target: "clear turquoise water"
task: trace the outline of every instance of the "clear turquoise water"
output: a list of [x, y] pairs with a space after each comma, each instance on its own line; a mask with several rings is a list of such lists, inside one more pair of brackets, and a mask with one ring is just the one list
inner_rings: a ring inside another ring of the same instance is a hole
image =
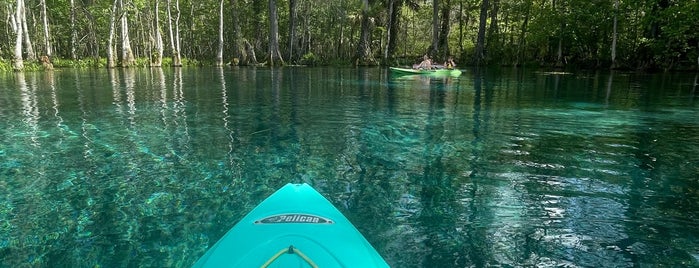
[[188, 267], [259, 201], [287, 182], [310, 182], [348, 216], [393, 267], [541, 266], [546, 267], [699, 267], [699, 99], [695, 74], [549, 73], [524, 70], [490, 71], [478, 76], [470, 70], [457, 78], [392, 77], [383, 69], [336, 69], [304, 68], [262, 69], [165, 69], [94, 70], [0, 75], [0, 267]]

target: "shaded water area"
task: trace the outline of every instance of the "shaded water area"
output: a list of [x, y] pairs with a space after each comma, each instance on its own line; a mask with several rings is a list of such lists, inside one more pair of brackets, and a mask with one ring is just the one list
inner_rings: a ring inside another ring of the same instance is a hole
[[0, 74], [0, 267], [188, 267], [261, 200], [288, 182], [309, 182], [348, 217], [393, 267], [531, 267], [676, 267], [699, 266], [699, 100], [695, 74], [551, 73], [517, 69], [474, 74], [470, 69], [457, 78], [393, 77], [384, 69], [285, 68], [277, 69], [168, 68], [113, 70], [58, 70], [50, 73]]

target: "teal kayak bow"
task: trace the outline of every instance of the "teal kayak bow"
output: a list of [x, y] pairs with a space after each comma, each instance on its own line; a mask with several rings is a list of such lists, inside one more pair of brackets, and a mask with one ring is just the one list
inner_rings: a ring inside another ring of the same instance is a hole
[[287, 184], [263, 201], [231, 229], [195, 263], [193, 267], [388, 267], [386, 262], [354, 226], [325, 198], [308, 184]]

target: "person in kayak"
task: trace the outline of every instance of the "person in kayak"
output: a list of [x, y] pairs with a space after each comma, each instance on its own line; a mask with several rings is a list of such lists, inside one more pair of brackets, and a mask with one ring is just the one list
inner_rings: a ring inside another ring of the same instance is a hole
[[418, 64], [419, 65], [414, 66], [414, 69], [423, 69], [427, 70], [432, 69], [432, 62], [430, 58], [426, 55], [423, 56], [423, 61]]
[[444, 67], [447, 69], [453, 69], [457, 66], [456, 65], [453, 60], [453, 56], [449, 56], [447, 60], [444, 64]]

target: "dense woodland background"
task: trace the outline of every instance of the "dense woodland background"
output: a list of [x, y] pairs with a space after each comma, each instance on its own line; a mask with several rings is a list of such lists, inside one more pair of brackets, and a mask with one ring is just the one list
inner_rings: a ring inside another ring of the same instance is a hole
[[439, 62], [452, 54], [460, 65], [521, 65], [594, 68], [618, 68], [638, 70], [696, 70], [699, 63], [699, 2], [695, 0], [222, 0], [218, 1], [176, 0], [0, 0], [1, 29], [0, 40], [0, 70], [18, 70], [52, 68], [50, 62], [57, 67], [87, 67], [178, 66], [191, 64], [214, 65], [234, 64], [245, 65], [333, 64], [338, 65], [403, 65], [417, 62], [426, 53]]

